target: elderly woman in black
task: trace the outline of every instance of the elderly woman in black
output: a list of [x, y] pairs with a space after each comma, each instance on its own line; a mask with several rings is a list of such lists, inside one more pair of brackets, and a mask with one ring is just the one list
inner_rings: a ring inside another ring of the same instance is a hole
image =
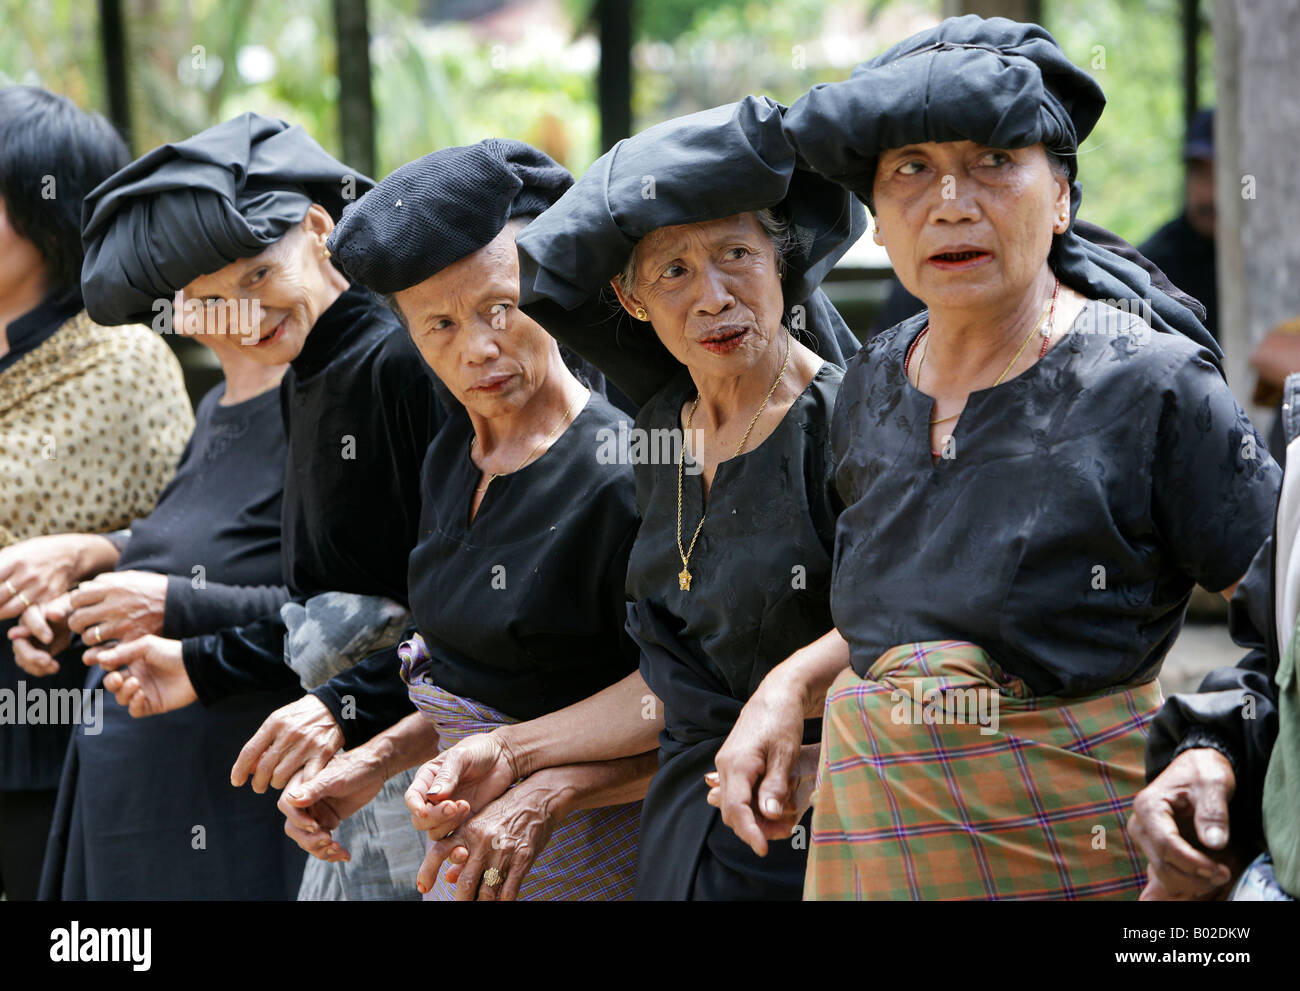
[[[1102, 111], [1102, 92], [1038, 26], [969, 16], [909, 38], [839, 83], [816, 87], [787, 114], [786, 129], [804, 161], [867, 200], [899, 278], [929, 309], [877, 337], [849, 363], [833, 427], [837, 480], [847, 505], [837, 529], [832, 605], [836, 624], [850, 646], [850, 668], [818, 671], [802, 682], [802, 696], [828, 692], [806, 896], [810, 898], [1134, 898], [1145, 882], [1142, 864], [1122, 825], [1128, 804], [1142, 784], [1144, 732], [1160, 701], [1155, 676], [1178, 631], [1194, 582], [1228, 595], [1267, 534], [1280, 473], [1222, 379], [1215, 342], [1191, 314], [1152, 286], [1147, 272], [1081, 239], [1073, 227], [1079, 200], [1075, 153]], [[742, 752], [760, 752], [772, 742], [755, 733], [735, 742]]]
[[[283, 786], [300, 768], [322, 766], [342, 745], [356, 746], [412, 711], [397, 672], [396, 649], [405, 618], [406, 561], [418, 533], [420, 462], [446, 416], [427, 371], [400, 324], [377, 298], [350, 283], [334, 265], [325, 243], [344, 207], [373, 184], [327, 154], [301, 127], [246, 113], [189, 139], [151, 151], [100, 186], [87, 201], [85, 290], [88, 308], [108, 319], [147, 311], [179, 290], [208, 317], [235, 328], [248, 355], [268, 364], [289, 363], [278, 394], [288, 445], [282, 514], [282, 576], [295, 601], [259, 620], [182, 639], [150, 635], [117, 645], [93, 646], [86, 658], [112, 670], [103, 683], [134, 716], [157, 715], [201, 701], [206, 707], [237, 695], [300, 685], [311, 693], [271, 714], [242, 750], [229, 752], [235, 786], [251, 776], [254, 791]], [[411, 844], [399, 810], [400, 833], [384, 832], [366, 866], [305, 882], [307, 895], [329, 889], [350, 897], [399, 897], [409, 890], [404, 875], [419, 862], [419, 843]], [[351, 644], [360, 660], [332, 648], [308, 665], [302, 654], [323, 642]], [[306, 613], [305, 636], [286, 640], [290, 619]]]
[[[311, 852], [327, 859], [348, 857], [332, 827], [393, 773], [425, 761], [462, 737], [560, 709], [605, 688], [635, 669], [638, 651], [624, 633], [624, 577], [637, 523], [631, 467], [598, 459], [601, 436], [627, 431], [627, 417], [569, 370], [553, 337], [518, 308], [519, 280], [515, 234], [573, 183], [568, 171], [522, 142], [490, 139], [476, 145], [439, 150], [395, 171], [346, 215], [329, 242], [340, 264], [356, 281], [384, 294], [407, 325], [412, 341], [455, 402], [456, 412], [430, 449], [423, 468], [421, 536], [410, 560], [411, 605], [419, 633], [402, 647], [403, 675], [419, 713], [355, 751], [340, 754], [319, 776], [291, 784], [281, 802], [288, 832]], [[419, 871], [418, 885], [431, 898], [618, 899], [632, 892], [639, 796], [653, 771], [653, 757], [549, 770], [524, 782], [480, 811], [478, 821], [509, 824], [488, 862], [440, 877], [432, 864]], [[539, 857], [532, 871], [514, 861], [526, 849]]]
[[[120, 549], [103, 535], [150, 511], [173, 473], [194, 421], [179, 364], [163, 340], [141, 325], [101, 326], [85, 313], [79, 284], [83, 251], [80, 228], [82, 197], [130, 159], [123, 141], [103, 117], [81, 111], [69, 99], [31, 86], [0, 87], [0, 634], [15, 632], [19, 616], [40, 638], [0, 636], [0, 692], [20, 698], [25, 686], [33, 698], [65, 698], [80, 689], [86, 675], [81, 665], [38, 664], [46, 678], [38, 685], [14, 665], [15, 656], [46, 654], [53, 635], [42, 619], [42, 608], [80, 580], [112, 567]], [[56, 799], [60, 769], [73, 726], [66, 721], [39, 724], [6, 718], [0, 726], [0, 891], [11, 901], [36, 898], [41, 860]], [[119, 577], [114, 580], [122, 591], [133, 579]]]
[[[834, 524], [840, 507], [832, 480], [828, 427], [845, 357], [857, 343], [818, 288], [822, 277], [864, 228], [864, 213], [844, 192], [800, 169], [782, 135], [780, 105], [752, 98], [659, 125], [618, 144], [519, 238], [526, 280], [543, 324], [592, 361], [642, 407], [630, 443], [618, 456], [635, 463], [641, 525], [628, 565], [629, 632], [642, 651], [639, 673], [564, 712], [467, 740], [418, 775], [407, 802], [421, 810], [425, 788], [444, 800], [559, 763], [616, 758], [660, 744], [659, 766], [643, 804], [636, 897], [651, 899], [799, 898], [807, 849], [797, 842], [774, 843], [762, 858], [738, 839], [706, 802], [708, 774], [745, 701], [791, 654], [839, 655], [844, 649], [832, 627], [828, 597]], [[438, 855], [477, 864], [482, 856], [460, 827]], [[645, 457], [647, 437], [675, 439], [670, 455]], [[799, 741], [780, 758], [782, 770], [795, 777]], [[819, 727], [799, 721], [804, 744], [815, 745]], [[622, 311], [599, 298], [612, 286]], [[797, 817], [781, 824], [787, 836]]]

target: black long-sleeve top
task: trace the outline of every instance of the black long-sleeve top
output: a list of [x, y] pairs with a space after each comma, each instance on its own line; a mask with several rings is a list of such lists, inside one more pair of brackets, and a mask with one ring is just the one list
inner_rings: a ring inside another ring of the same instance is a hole
[[[393, 314], [368, 291], [354, 287], [344, 292], [318, 319], [280, 386], [280, 403], [288, 444], [282, 520], [282, 557], [285, 580], [292, 594], [301, 600], [328, 590], [385, 596], [407, 604], [407, 560], [419, 534], [421, 463], [446, 417], [426, 365]], [[283, 662], [284, 622], [276, 612], [254, 623], [183, 641], [184, 664], [195, 691], [205, 704], [236, 694], [296, 681], [298, 676]], [[395, 647], [372, 655], [313, 691], [333, 714], [351, 748], [413, 711], [399, 673]]]
[[[255, 563], [279, 556], [283, 466], [287, 454], [282, 431], [262, 429], [268, 419], [279, 416], [277, 393], [274, 389], [232, 406], [219, 405], [226, 388], [223, 382], [208, 392], [197, 407], [195, 431], [185, 447], [178, 470], [159, 498], [159, 508], [183, 507], [184, 512], [157, 511], [134, 522], [115, 571], [138, 570], [169, 575], [162, 632], [168, 639], [195, 636], [258, 619], [274, 611], [290, 597], [284, 584], [227, 585], [211, 578], [223, 572], [242, 573], [246, 562]], [[230, 511], [232, 500], [240, 505], [235, 514]]]

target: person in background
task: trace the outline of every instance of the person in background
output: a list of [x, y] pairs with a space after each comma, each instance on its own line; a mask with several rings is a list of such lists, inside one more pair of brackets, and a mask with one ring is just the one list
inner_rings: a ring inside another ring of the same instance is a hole
[[1164, 225], [1139, 247], [1140, 251], [1167, 275], [1176, 286], [1196, 297], [1206, 308], [1205, 325], [1217, 342], [1217, 287], [1215, 253], [1214, 151], [1213, 136], [1214, 109], [1199, 109], [1191, 121], [1183, 154], [1186, 171], [1184, 208], [1180, 215]]
[[[69, 99], [32, 86], [0, 88], [0, 633], [7, 633], [19, 615], [39, 625], [41, 604], [57, 597], [83, 578], [114, 566], [119, 548], [103, 535], [150, 511], [173, 474], [194, 421], [179, 365], [166, 343], [146, 327], [127, 321], [94, 322], [83, 309], [80, 281], [83, 253], [80, 224], [83, 197], [130, 159], [125, 144], [103, 117], [81, 111]], [[72, 725], [0, 724], [0, 889], [9, 900], [34, 899], [61, 769]], [[15, 664], [9, 636], [0, 636], [0, 691], [38, 690]], [[39, 690], [80, 689], [87, 675], [80, 664], [68, 664], [40, 684]], [[40, 537], [19, 554], [12, 545]]]

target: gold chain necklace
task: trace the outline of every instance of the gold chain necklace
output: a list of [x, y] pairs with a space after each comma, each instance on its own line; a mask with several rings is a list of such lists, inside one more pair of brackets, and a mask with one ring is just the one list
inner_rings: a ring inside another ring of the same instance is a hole
[[[549, 443], [557, 434], [562, 427], [568, 422], [571, 415], [580, 402], [585, 402], [590, 395], [589, 391], [584, 390], [584, 395], [570, 406], [561, 420], [548, 436], [538, 443], [520, 463], [511, 474], [520, 470], [528, 463], [542, 446]], [[476, 493], [484, 493], [492, 481], [503, 473], [491, 473], [483, 485], [476, 488]], [[471, 440], [470, 451], [472, 456], [474, 445], [477, 440], [477, 434]]]
[[[682, 494], [686, 437], [690, 433], [694, 413], [701, 397], [698, 392], [688, 414], [679, 460], [677, 486], [677, 519], [676, 540], [683, 567], [678, 576], [680, 590], [687, 591], [691, 588], [692, 576], [688, 569], [689, 561], [705, 521], [706, 512], [702, 512], [701, 518], [692, 537], [689, 548], [682, 550]], [[732, 458], [739, 456], [743, 450], [754, 426], [766, 407], [786, 371], [791, 348], [791, 339], [787, 333], [787, 347], [781, 368], [761, 404], [753, 416]]]
[[[1044, 313], [1019, 348], [1007, 366], [994, 382], [992, 388], [996, 388], [1022, 355], [1030, 339], [1042, 328], [1045, 321], [1053, 322], [1054, 311], [1060, 284], [1059, 277], [1056, 281], [1050, 309]], [[920, 391], [921, 373], [930, 343], [928, 323], [923, 332], [926, 336], [925, 346], [918, 364], [916, 387]], [[936, 425], [956, 418], [962, 415], [961, 411], [946, 417], [930, 420], [930, 425]], [[1046, 353], [1047, 344], [1054, 329], [1054, 325], [1044, 336], [1043, 348], [1039, 359]]]

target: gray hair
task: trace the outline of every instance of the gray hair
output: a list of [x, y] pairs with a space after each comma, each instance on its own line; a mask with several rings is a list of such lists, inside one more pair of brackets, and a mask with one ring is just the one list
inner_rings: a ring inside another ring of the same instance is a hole
[[[763, 208], [753, 212], [755, 216], [772, 245], [776, 256], [779, 277], [784, 278], [786, 271], [786, 261], [789, 254], [794, 249], [795, 237], [788, 221], [777, 214], [773, 208]], [[629, 296], [635, 292], [635, 270], [637, 247], [634, 247], [619, 277], [620, 288]]]

